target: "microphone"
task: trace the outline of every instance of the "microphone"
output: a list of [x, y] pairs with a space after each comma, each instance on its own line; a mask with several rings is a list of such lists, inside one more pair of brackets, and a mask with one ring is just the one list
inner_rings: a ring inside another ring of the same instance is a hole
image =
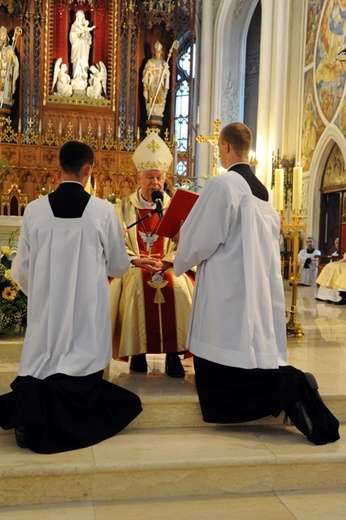
[[152, 200], [156, 205], [156, 211], [158, 214], [161, 221], [163, 217], [162, 200], [163, 202], [163, 194], [161, 191], [157, 190], [152, 193]]

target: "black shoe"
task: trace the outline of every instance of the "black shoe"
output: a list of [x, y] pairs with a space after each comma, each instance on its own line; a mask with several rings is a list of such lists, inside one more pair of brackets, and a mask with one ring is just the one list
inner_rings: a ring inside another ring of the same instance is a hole
[[326, 406], [318, 390], [318, 384], [316, 379], [314, 375], [310, 373], [306, 372], [305, 376], [309, 385], [313, 391], [318, 405], [323, 414], [325, 414], [328, 428], [327, 437], [328, 442], [333, 442], [337, 441], [340, 437], [339, 432], [339, 421]]
[[178, 354], [175, 353], [171, 354], [166, 354], [166, 358], [165, 369], [167, 375], [173, 378], [184, 378], [185, 376], [185, 372]]
[[20, 448], [27, 448], [26, 442], [25, 439], [25, 427], [24, 425], [20, 425], [20, 426], [15, 427], [15, 436], [17, 444]]
[[308, 415], [306, 407], [303, 401], [299, 401], [292, 405], [285, 410], [286, 413], [293, 425], [311, 441], [313, 429], [313, 425], [311, 420]]
[[130, 368], [131, 371], [141, 373], [147, 373], [147, 366], [146, 355], [144, 354], [141, 354], [137, 355], [133, 355], [131, 359]]

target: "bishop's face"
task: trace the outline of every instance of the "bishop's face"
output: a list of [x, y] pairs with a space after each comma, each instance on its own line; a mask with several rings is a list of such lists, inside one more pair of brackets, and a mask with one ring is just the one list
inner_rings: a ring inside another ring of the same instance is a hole
[[151, 196], [153, 192], [158, 190], [163, 192], [164, 183], [166, 179], [166, 173], [160, 170], [145, 170], [139, 174], [139, 180], [142, 192], [142, 195], [145, 200], [152, 203], [152, 196]]

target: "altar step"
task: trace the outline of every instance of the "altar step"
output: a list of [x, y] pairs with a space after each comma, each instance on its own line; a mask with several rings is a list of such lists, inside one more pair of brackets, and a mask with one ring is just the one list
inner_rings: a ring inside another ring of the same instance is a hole
[[[29, 511], [33, 505], [54, 505], [57, 512], [63, 503], [72, 510], [87, 507], [114, 508], [114, 512], [129, 511], [118, 518], [136, 518], [143, 503], [154, 511], [157, 503], [171, 501], [178, 510], [186, 502], [187, 511], [194, 501], [206, 501], [206, 508], [215, 501], [238, 501], [240, 495], [246, 504], [255, 495], [279, 502], [278, 496], [284, 492], [311, 493], [317, 490], [335, 494], [346, 485], [346, 425], [341, 424], [341, 441], [323, 446], [316, 446], [310, 443], [293, 427], [287, 427], [282, 422], [282, 417], [265, 419], [246, 424], [225, 426], [204, 424], [202, 420], [192, 377], [188, 374], [185, 380], [172, 380], [163, 375], [125, 375], [117, 377], [117, 383], [138, 392], [142, 399], [143, 412], [127, 429], [112, 438], [90, 448], [52, 455], [40, 455], [18, 448], [12, 432], [1, 431], [0, 440], [0, 494], [1, 518], [5, 520], [4, 512]], [[335, 414], [346, 423], [346, 400], [341, 396], [329, 396], [325, 400]], [[174, 518], [161, 511], [162, 516], [140, 518]], [[9, 519], [31, 518], [28, 516], [8, 516]], [[286, 518], [278, 514], [275, 518]]]
[[[232, 499], [242, 495], [245, 504], [253, 496], [266, 494], [273, 497], [289, 491], [309, 493], [317, 490], [334, 492], [345, 487], [346, 477], [346, 425], [341, 426], [341, 440], [334, 444], [315, 446], [307, 442], [295, 429], [278, 426], [252, 426], [243, 425], [228, 427], [136, 429], [128, 430], [98, 445], [78, 451], [46, 456], [36, 454], [17, 448], [12, 433], [6, 433], [0, 436], [1, 465], [0, 470], [1, 506], [24, 506], [24, 510], [33, 504], [78, 504], [78, 507], [101, 503], [118, 508], [132, 509], [134, 501], [149, 501], [180, 500]], [[1, 518], [5, 520], [6, 507], [0, 510]], [[162, 516], [157, 518], [173, 518], [162, 511]], [[140, 504], [134, 510], [140, 511]], [[132, 518], [126, 515], [118, 518]]]
[[[342, 395], [323, 395], [325, 402], [341, 422], [341, 438], [338, 442], [324, 446], [316, 446], [310, 443], [294, 428], [283, 425], [283, 417], [267, 418], [247, 424], [224, 426], [203, 424], [194, 383], [192, 362], [184, 360], [186, 379], [172, 379], [162, 374], [162, 361], [150, 361], [150, 373], [146, 375], [128, 374], [128, 364], [112, 362], [109, 378], [113, 382], [137, 393], [142, 398], [143, 412], [124, 431], [112, 438], [90, 448], [52, 455], [41, 455], [17, 448], [13, 432], [0, 431], [0, 520], [42, 519], [89, 520], [127, 519], [190, 520], [215, 519], [257, 520], [330, 519], [341, 520], [346, 509], [344, 490], [346, 479], [346, 397]], [[15, 374], [21, 346], [11, 342], [11, 346], [2, 345], [1, 388], [2, 393]], [[329, 512], [337, 508], [336, 517], [325, 514], [327, 506]], [[305, 503], [309, 504], [304, 514], [298, 512], [305, 508]]]

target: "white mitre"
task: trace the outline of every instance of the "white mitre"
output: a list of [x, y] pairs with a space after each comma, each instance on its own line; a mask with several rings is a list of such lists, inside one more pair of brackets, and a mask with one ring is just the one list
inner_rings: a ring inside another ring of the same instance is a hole
[[167, 172], [173, 160], [173, 156], [165, 142], [160, 138], [156, 132], [151, 132], [140, 144], [136, 149], [132, 157], [132, 159], [138, 172], [146, 170], [159, 170]]

